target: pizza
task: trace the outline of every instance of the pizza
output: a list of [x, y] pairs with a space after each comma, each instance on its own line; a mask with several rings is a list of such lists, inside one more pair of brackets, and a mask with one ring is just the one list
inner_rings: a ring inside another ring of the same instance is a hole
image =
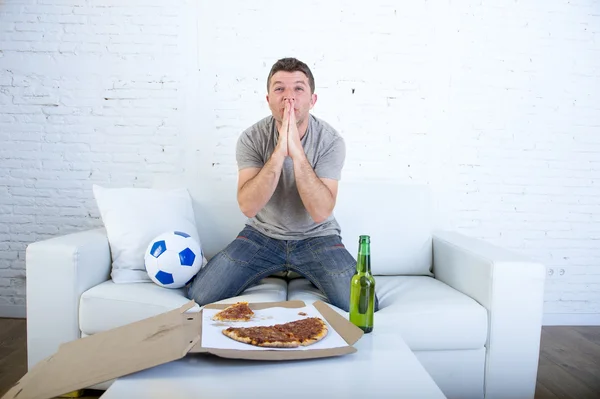
[[234, 304], [227, 307], [214, 315], [212, 319], [216, 321], [248, 321], [254, 316], [254, 312], [253, 312], [248, 305], [248, 302], [238, 302]]
[[223, 334], [236, 341], [260, 347], [289, 348], [312, 345], [327, 336], [328, 330], [327, 326], [323, 320], [317, 317], [310, 317], [292, 322], [270, 326], [242, 327], [232, 327], [222, 330]]

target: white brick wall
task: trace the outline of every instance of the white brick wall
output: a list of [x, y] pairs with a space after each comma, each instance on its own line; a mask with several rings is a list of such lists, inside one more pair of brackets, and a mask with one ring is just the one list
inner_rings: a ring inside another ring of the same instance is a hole
[[24, 305], [24, 248], [31, 241], [100, 225], [91, 190], [91, 183], [148, 187], [154, 178], [182, 172], [208, 178], [235, 179], [234, 144], [239, 132], [269, 112], [264, 99], [266, 75], [274, 60], [293, 55], [307, 62], [315, 74], [319, 99], [313, 112], [338, 128], [349, 144], [344, 180], [375, 178], [431, 184], [441, 204], [441, 224], [527, 254], [549, 266], [545, 311], [550, 322], [572, 317], [598, 324], [600, 316], [600, 105], [600, 13], [593, 1], [497, 1], [487, 6], [478, 1], [398, 3], [390, 1], [330, 3], [314, 2], [290, 9], [281, 2], [253, 1], [206, 2], [141, 0], [135, 2], [62, 0], [24, 1], [10, 0], [0, 5], [0, 234], [0, 306]]
[[43, 1], [7, 1], [0, 5], [0, 136], [2, 144], [0, 153], [0, 315], [22, 315], [25, 302], [25, 247], [30, 242], [100, 225], [91, 190], [92, 183], [120, 186], [147, 186], [156, 175], [183, 171], [184, 150], [183, 138], [185, 72], [194, 64], [194, 53], [186, 54], [188, 33], [195, 18], [193, 2], [178, 1], [167, 3], [152, 0], [122, 3], [115, 1]]

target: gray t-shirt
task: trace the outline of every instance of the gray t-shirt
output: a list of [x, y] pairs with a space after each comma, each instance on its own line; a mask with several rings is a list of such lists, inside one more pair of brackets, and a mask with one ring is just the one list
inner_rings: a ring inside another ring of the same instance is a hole
[[[316, 224], [304, 206], [297, 188], [293, 168], [293, 162], [290, 157], [286, 157], [278, 184], [271, 198], [255, 217], [248, 219], [247, 224], [273, 239], [292, 240], [297, 240], [340, 233], [340, 227], [332, 214], [325, 221]], [[309, 114], [309, 122], [306, 134], [301, 140], [302, 145], [308, 161], [319, 178], [326, 178], [340, 180], [345, 158], [345, 142], [338, 132], [327, 123]], [[274, 117], [270, 116], [261, 120], [243, 132], [237, 142], [236, 157], [239, 170], [250, 167], [262, 168], [270, 158], [277, 144], [279, 135]]]

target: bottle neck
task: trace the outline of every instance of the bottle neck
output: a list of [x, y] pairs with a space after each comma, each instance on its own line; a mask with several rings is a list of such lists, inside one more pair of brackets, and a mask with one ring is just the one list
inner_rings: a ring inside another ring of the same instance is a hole
[[370, 246], [368, 242], [360, 242], [357, 263], [357, 273], [370, 273], [371, 271], [370, 250]]

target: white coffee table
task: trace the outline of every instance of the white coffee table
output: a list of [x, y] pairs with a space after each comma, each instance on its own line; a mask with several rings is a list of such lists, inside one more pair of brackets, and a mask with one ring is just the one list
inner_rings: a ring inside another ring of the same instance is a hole
[[359, 352], [338, 357], [293, 361], [254, 361], [225, 359], [207, 354], [188, 355], [183, 359], [152, 368], [117, 379], [101, 397], [103, 399], [146, 398], [176, 399], [183, 398], [301, 398], [314, 397], [351, 398], [383, 398], [387, 397], [402, 398], [441, 399], [446, 397], [432, 379], [399, 335], [376, 331], [365, 335], [354, 345]]

